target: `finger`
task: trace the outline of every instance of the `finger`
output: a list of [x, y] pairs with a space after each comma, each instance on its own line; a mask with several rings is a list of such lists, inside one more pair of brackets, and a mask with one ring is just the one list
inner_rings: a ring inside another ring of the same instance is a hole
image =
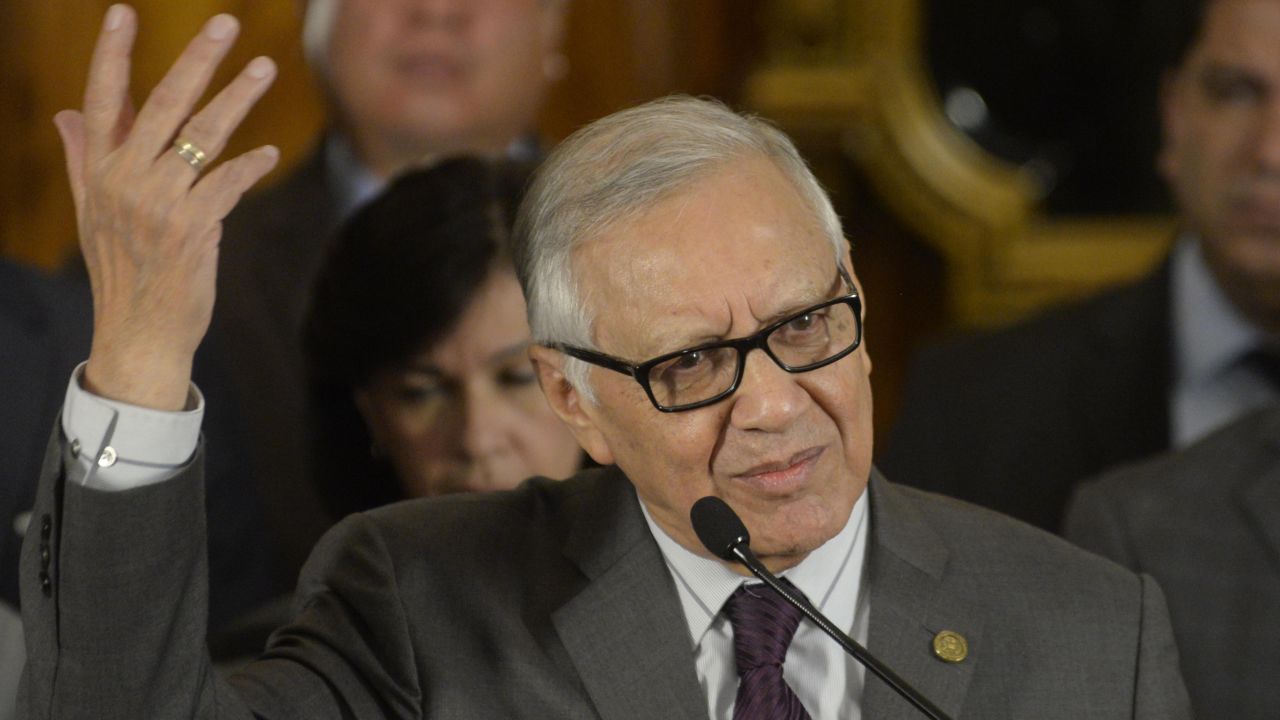
[[113, 133], [109, 139], [109, 147], [113, 148], [117, 148], [124, 143], [128, 136], [135, 119], [135, 111], [131, 97], [127, 96], [121, 108], [116, 125]]
[[131, 52], [136, 34], [136, 15], [128, 5], [116, 4], [107, 11], [91, 62], [84, 100], [84, 113], [86, 133], [86, 151], [91, 161], [103, 157], [118, 145], [122, 124], [127, 124], [132, 115], [129, 97], [129, 79], [131, 64]]
[[54, 122], [62, 141], [69, 182], [78, 217], [82, 214], [84, 193], [84, 160], [86, 149], [85, 127], [83, 114], [73, 110], [64, 110], [55, 115]]
[[[276, 64], [268, 57], [260, 57], [255, 59], [203, 109], [189, 120], [178, 134], [178, 138], [197, 147], [205, 156], [201, 166], [212, 163], [223, 151], [229, 138], [250, 110], [270, 86], [276, 74]], [[169, 157], [161, 157], [162, 162], [191, 165], [189, 161], [171, 148], [166, 148]]]
[[204, 93], [217, 67], [230, 48], [239, 29], [238, 21], [230, 15], [220, 14], [210, 19], [199, 34], [187, 46], [181, 55], [154, 90], [138, 113], [127, 144], [154, 158], [172, 142], [175, 132], [188, 117], [197, 101]]
[[279, 150], [273, 146], [263, 146], [225, 162], [201, 179], [193, 188], [187, 199], [187, 203], [207, 217], [219, 221], [226, 217], [248, 190], [275, 167], [279, 159]]

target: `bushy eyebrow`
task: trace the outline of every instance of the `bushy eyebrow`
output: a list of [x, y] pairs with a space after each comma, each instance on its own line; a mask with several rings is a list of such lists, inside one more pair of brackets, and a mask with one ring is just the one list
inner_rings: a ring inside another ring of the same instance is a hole
[[[838, 269], [832, 283], [825, 292], [817, 295], [807, 300], [795, 302], [759, 320], [757, 327], [753, 330], [748, 335], [812, 306], [817, 305], [840, 295], [844, 282]], [[740, 336], [729, 336], [725, 334], [705, 334], [691, 338], [684, 338], [680, 344], [669, 349], [649, 356], [654, 357], [719, 342], [735, 339]]]
[[832, 283], [823, 294], [807, 301], [795, 303], [787, 308], [778, 311], [767, 317], [761, 319], [759, 326], [756, 330], [770, 325], [782, 319], [795, 314], [807, 308], [837, 297], [842, 289], [843, 282], [838, 269]]

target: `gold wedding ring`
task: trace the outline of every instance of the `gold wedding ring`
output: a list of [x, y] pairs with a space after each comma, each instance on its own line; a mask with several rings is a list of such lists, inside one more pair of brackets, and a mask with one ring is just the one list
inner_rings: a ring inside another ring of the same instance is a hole
[[173, 147], [177, 154], [181, 157], [193, 168], [199, 173], [203, 170], [207, 159], [206, 154], [195, 144], [183, 138], [179, 138], [173, 143]]

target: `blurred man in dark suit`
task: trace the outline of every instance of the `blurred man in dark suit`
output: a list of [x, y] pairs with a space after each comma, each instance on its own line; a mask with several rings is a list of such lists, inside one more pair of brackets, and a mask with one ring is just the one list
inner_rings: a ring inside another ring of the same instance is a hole
[[983, 504], [1055, 531], [1073, 484], [1114, 465], [1185, 445], [1280, 394], [1276, 350], [1280, 343], [1280, 42], [1280, 3], [1264, 0], [1210, 0], [1190, 14], [1184, 51], [1161, 88], [1164, 141], [1158, 164], [1178, 203], [1183, 228], [1167, 261], [1145, 279], [1081, 303], [1056, 309], [1006, 330], [928, 348], [919, 355], [910, 374], [901, 413], [881, 464], [901, 481]]
[[219, 283], [219, 304], [211, 338], [224, 348], [241, 410], [251, 431], [254, 466], [290, 581], [315, 540], [332, 519], [323, 515], [311, 484], [305, 421], [307, 414], [300, 325], [314, 279], [336, 226], [401, 170], [452, 153], [536, 155], [535, 121], [546, 87], [564, 71], [559, 49], [567, 0], [308, 0], [304, 24], [304, 47], [328, 101], [330, 125], [311, 152], [279, 183], [248, 198], [227, 218]]

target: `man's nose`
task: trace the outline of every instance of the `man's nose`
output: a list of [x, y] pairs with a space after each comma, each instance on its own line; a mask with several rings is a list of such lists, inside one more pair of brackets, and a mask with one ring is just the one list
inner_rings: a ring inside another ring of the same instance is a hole
[[732, 399], [731, 422], [737, 429], [773, 432], [785, 430], [803, 410], [809, 400], [807, 392], [798, 383], [798, 376], [782, 369], [762, 349], [748, 354], [741, 382]]
[[468, 19], [468, 7], [472, 0], [400, 0], [406, 11], [408, 22], [415, 25], [429, 26], [445, 29], [454, 30], [465, 25]]

